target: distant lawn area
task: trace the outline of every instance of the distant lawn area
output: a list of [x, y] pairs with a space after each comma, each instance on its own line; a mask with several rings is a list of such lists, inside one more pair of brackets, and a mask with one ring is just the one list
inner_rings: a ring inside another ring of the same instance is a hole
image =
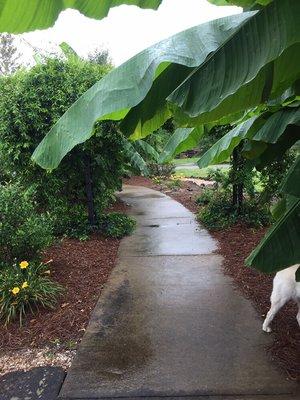
[[229, 166], [225, 165], [227, 166], [221, 165], [222, 166], [215, 165], [214, 165], [201, 169], [196, 167], [194, 168], [189, 167], [187, 168], [181, 167], [183, 168], [177, 169], [175, 171], [175, 175], [176, 177], [195, 178], [200, 178], [207, 179], [209, 172], [213, 170], [222, 169], [222, 171], [227, 171], [229, 170]]
[[194, 164], [198, 161], [200, 157], [191, 157], [193, 158], [188, 158], [176, 159], [172, 160], [172, 163], [176, 165], [175, 166], [190, 164]]

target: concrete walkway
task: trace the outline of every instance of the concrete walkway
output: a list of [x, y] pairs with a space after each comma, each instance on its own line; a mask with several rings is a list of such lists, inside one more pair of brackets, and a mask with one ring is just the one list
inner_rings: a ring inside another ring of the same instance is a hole
[[221, 257], [213, 253], [217, 245], [207, 232], [197, 226], [193, 215], [180, 204], [161, 193], [142, 187], [126, 186], [120, 197], [131, 205], [131, 214], [138, 220], [138, 227], [133, 235], [122, 240], [119, 251], [117, 264], [95, 309], [77, 355], [64, 383], [60, 396], [69, 399], [94, 399], [118, 397], [136, 399], [142, 397], [156, 399], [166, 397], [180, 399], [266, 399], [286, 400], [294, 397], [290, 394], [296, 389], [274, 367], [268, 360], [264, 348], [271, 339], [261, 331], [261, 322], [250, 303], [234, 290], [230, 280], [221, 273]]

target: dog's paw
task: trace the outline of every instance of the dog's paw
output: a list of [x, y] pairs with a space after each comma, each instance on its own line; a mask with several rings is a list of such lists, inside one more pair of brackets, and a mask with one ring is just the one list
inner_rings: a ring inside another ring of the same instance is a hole
[[272, 329], [268, 326], [263, 326], [262, 329], [263, 331], [268, 333], [272, 332]]

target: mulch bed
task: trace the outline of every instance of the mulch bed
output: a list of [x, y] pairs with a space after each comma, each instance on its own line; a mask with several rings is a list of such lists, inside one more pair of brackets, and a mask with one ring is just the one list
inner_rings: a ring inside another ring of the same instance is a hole
[[[265, 233], [266, 229], [256, 229], [250, 228], [244, 225], [237, 225], [228, 229], [221, 231], [215, 231], [209, 232], [219, 241], [219, 248], [218, 252], [224, 257], [223, 269], [225, 274], [230, 276], [233, 280], [234, 285], [251, 301], [262, 318], [262, 322], [270, 306], [270, 296], [272, 289], [272, 284], [273, 276], [262, 274], [255, 270], [244, 267], [244, 259], [249, 255], [251, 251], [259, 242]], [[289, 379], [300, 381], [300, 330], [296, 319], [297, 307], [294, 303], [290, 302], [280, 310], [272, 323], [272, 331], [273, 343], [267, 350], [273, 360], [287, 375]], [[123, 182], [129, 184], [146, 186], [156, 190], [160, 190], [181, 203], [192, 212], [196, 212], [199, 208], [194, 200], [201, 194], [201, 188], [190, 182], [184, 181], [180, 189], [169, 190], [164, 186], [154, 184], [151, 179], [138, 177], [134, 177]]]
[[[44, 260], [54, 259], [49, 266], [52, 279], [60, 284], [65, 288], [65, 292], [61, 297], [57, 307], [53, 310], [42, 308], [35, 314], [26, 318], [21, 328], [17, 322], [10, 324], [6, 327], [0, 325], [0, 351], [14, 350], [29, 347], [37, 347], [54, 342], [78, 341], [82, 337], [91, 313], [115, 263], [120, 240], [105, 237], [95, 234], [86, 241], [80, 241], [76, 239], [65, 239], [54, 245], [45, 252]], [[126, 211], [127, 207], [118, 201], [110, 211]]]

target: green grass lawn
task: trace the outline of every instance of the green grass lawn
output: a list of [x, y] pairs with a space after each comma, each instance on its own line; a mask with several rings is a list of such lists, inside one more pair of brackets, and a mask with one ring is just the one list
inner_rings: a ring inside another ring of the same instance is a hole
[[[180, 170], [176, 170], [175, 172], [175, 176], [177, 177], [196, 178], [201, 178], [205, 179], [209, 176], [208, 175], [211, 170], [215, 170], [219, 168], [218, 165], [213, 165], [208, 167], [200, 169], [198, 168], [181, 168]], [[228, 167], [224, 167], [224, 165], [221, 169], [226, 171], [230, 168]]]
[[190, 164], [194, 164], [198, 161], [199, 157], [191, 157], [193, 158], [188, 158], [176, 159], [172, 160], [172, 163], [176, 165], [175, 166]]

